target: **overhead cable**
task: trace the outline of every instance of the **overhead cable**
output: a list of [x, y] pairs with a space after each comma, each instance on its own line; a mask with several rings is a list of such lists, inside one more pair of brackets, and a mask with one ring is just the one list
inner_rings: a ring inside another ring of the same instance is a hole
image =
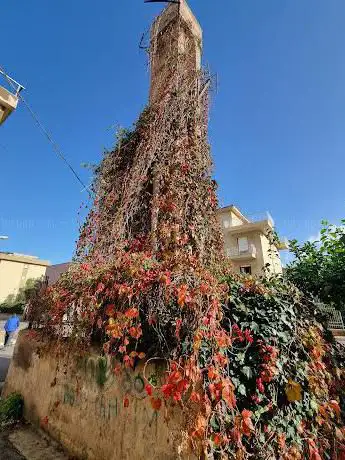
[[0, 67], [0, 71], [5, 77], [9, 84], [15, 91], [17, 96], [23, 103], [29, 112], [36, 124], [51, 144], [54, 151], [59, 157], [67, 166], [80, 184], [82, 185], [84, 190], [86, 190], [90, 198], [93, 198], [88, 186], [87, 187], [73, 167], [66, 158], [63, 153], [61, 149], [41, 122], [36, 113], [32, 110], [30, 106], [23, 96], [22, 93], [18, 92], [12, 80], [5, 71], [1, 65]]

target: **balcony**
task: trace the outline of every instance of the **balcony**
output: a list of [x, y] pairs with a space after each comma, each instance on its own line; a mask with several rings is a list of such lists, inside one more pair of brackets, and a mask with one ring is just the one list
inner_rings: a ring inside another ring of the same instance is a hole
[[273, 227], [272, 222], [268, 219], [261, 221], [246, 223], [245, 223], [241, 225], [232, 226], [226, 229], [225, 231], [230, 234], [235, 235], [245, 234], [249, 232], [260, 232], [264, 234], [267, 234], [267, 232], [272, 231]]
[[246, 250], [241, 250], [240, 251], [238, 247], [228, 248], [226, 251], [227, 257], [228, 257], [232, 260], [243, 261], [248, 260], [252, 260], [256, 259], [257, 251], [257, 250], [254, 244], [250, 244]]
[[1, 125], [17, 106], [18, 101], [18, 97], [0, 86], [0, 125]]
[[4, 70], [0, 66], [0, 76], [2, 75], [9, 89], [7, 89], [0, 85], [0, 126], [4, 122], [9, 115], [16, 109], [18, 104], [19, 94], [25, 87], [6, 74]]
[[286, 237], [280, 239], [277, 245], [277, 249], [280, 250], [285, 250], [289, 249], [289, 243]]

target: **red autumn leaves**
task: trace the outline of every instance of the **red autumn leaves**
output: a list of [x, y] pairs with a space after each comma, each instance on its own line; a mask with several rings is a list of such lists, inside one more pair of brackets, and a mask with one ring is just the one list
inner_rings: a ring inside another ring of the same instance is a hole
[[183, 307], [192, 300], [191, 299], [188, 289], [188, 286], [185, 284], [184, 284], [177, 288], [177, 302], [180, 307]]
[[126, 318], [133, 319], [139, 317], [139, 312], [137, 308], [133, 307], [128, 309], [127, 309], [124, 314]]
[[152, 407], [155, 411], [159, 411], [161, 407], [162, 403], [162, 402], [161, 398], [153, 396], [154, 389], [153, 388], [150, 384], [147, 384], [145, 387], [146, 392], [149, 397], [150, 395], [150, 402]]
[[171, 398], [173, 401], [178, 402], [182, 400], [182, 397], [185, 393], [189, 386], [188, 380], [184, 378], [180, 371], [174, 369], [167, 377], [167, 381], [161, 388], [162, 393], [167, 400]]
[[[194, 308], [198, 299], [206, 296], [211, 306], [205, 319], [210, 326], [215, 326], [220, 303], [216, 296], [212, 294], [212, 286], [215, 281], [210, 275], [205, 272], [205, 279], [201, 278], [200, 284], [192, 288], [186, 283], [176, 283], [171, 272], [164, 263], [160, 264], [149, 255], [128, 253], [119, 263], [125, 273], [129, 273], [132, 282], [114, 283], [115, 279], [114, 274], [104, 273], [96, 286], [94, 294], [98, 303], [103, 298], [113, 297], [119, 305], [112, 303], [107, 305], [104, 312], [108, 318], [107, 322], [99, 317], [95, 320], [98, 328], [104, 327], [110, 341], [104, 345], [104, 351], [109, 352], [119, 351], [125, 357], [127, 352], [128, 344], [133, 339], [137, 341], [142, 337], [143, 333], [138, 306], [132, 304], [138, 302], [138, 297], [154, 286], [157, 282], [164, 287], [166, 302], [175, 301], [180, 308]], [[182, 340], [181, 335], [183, 328], [183, 317], [181, 313], [181, 317], [175, 319], [175, 336], [178, 340]], [[230, 345], [230, 339], [221, 330], [216, 339], [219, 345], [225, 347]], [[148, 314], [147, 321], [149, 326], [155, 326], [157, 322], [157, 316], [154, 312]], [[132, 361], [124, 359], [125, 365], [130, 365]], [[125, 304], [129, 305], [124, 312], [123, 308]]]
[[105, 313], [108, 317], [112, 317], [114, 316], [116, 311], [115, 309], [115, 305], [114, 304], [110, 304], [106, 307], [105, 312]]
[[249, 437], [254, 430], [254, 427], [251, 419], [252, 415], [252, 412], [248, 410], [243, 410], [241, 414], [240, 428], [242, 433], [246, 436]]
[[220, 447], [225, 444], [232, 442], [236, 444], [240, 448], [243, 446], [242, 441], [243, 436], [249, 437], [253, 434], [254, 430], [254, 426], [252, 420], [252, 412], [248, 410], [244, 409], [241, 414], [235, 417], [233, 429], [223, 433], [219, 432], [214, 433], [212, 439], [213, 442], [216, 447]]
[[[159, 388], [155, 388], [148, 383], [145, 387], [145, 391], [150, 398], [151, 404], [154, 410], [159, 410], [161, 406], [161, 399], [156, 395], [162, 395], [165, 401], [182, 404], [183, 397], [186, 396], [191, 385], [191, 381], [184, 376], [175, 363], [172, 363], [170, 371], [166, 375], [165, 383]], [[190, 394], [189, 399], [195, 403], [200, 403], [202, 399], [200, 393], [193, 390]]]
[[319, 453], [319, 451], [314, 441], [315, 440], [309, 439], [308, 438], [309, 456], [309, 460], [322, 460], [322, 458]]
[[[227, 405], [231, 409], [235, 407], [236, 403], [235, 388], [230, 378], [225, 378], [221, 376], [220, 370], [215, 367], [216, 366], [210, 365], [207, 370], [207, 375], [210, 382], [208, 386], [209, 393], [212, 401], [216, 403], [222, 399]], [[223, 356], [220, 354], [215, 357], [218, 359]], [[223, 362], [221, 365], [224, 366]]]
[[244, 342], [253, 343], [254, 339], [250, 330], [249, 329], [245, 329], [243, 332], [242, 328], [241, 330], [237, 324], [234, 324], [232, 327], [232, 331], [233, 337], [232, 335], [233, 340], [236, 340], [240, 342]]
[[161, 407], [162, 403], [162, 400], [159, 398], [155, 398], [153, 397], [150, 399], [152, 408], [156, 411], [159, 411]]
[[258, 340], [258, 344], [260, 348], [259, 353], [263, 362], [260, 366], [260, 371], [259, 376], [256, 380], [257, 389], [259, 393], [265, 393], [265, 388], [264, 384], [270, 383], [277, 374], [278, 370], [276, 364], [279, 352], [277, 348], [265, 344], [262, 340]]
[[159, 397], [153, 395], [154, 391], [153, 387], [149, 384], [148, 383], [145, 387], [146, 392], [149, 397], [150, 395], [150, 400], [151, 406], [155, 411], [159, 411], [162, 405], [162, 399]]
[[[123, 361], [126, 367], [133, 367], [134, 362], [133, 358], [137, 356], [141, 359], [145, 357], [145, 353], [132, 352], [130, 356], [126, 355], [127, 347], [129, 344], [129, 337], [138, 340], [142, 335], [142, 329], [141, 324], [138, 320], [139, 316], [139, 309], [133, 306], [129, 308], [124, 312], [117, 311], [114, 304], [109, 304], [105, 309], [105, 313], [109, 318], [105, 329], [111, 339], [122, 339], [122, 344], [118, 345], [118, 352], [124, 355]], [[110, 342], [107, 342], [104, 348], [106, 352], [110, 352]]]

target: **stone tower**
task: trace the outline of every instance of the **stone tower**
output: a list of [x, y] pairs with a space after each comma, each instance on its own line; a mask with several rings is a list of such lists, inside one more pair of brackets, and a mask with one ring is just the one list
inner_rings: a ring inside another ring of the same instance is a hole
[[181, 0], [180, 4], [170, 4], [157, 18], [153, 24], [151, 30], [150, 50], [151, 72], [150, 101], [151, 105], [161, 100], [168, 91], [173, 89], [174, 85], [178, 85], [178, 79], [187, 76], [194, 75], [200, 71], [201, 67], [202, 39], [202, 31], [201, 27], [185, 0]]
[[110, 261], [118, 249], [125, 248], [133, 241], [144, 241], [158, 260], [162, 258], [170, 260], [193, 257], [205, 263], [218, 259], [221, 249], [219, 229], [215, 213], [217, 202], [214, 183], [211, 176], [212, 163], [207, 136], [208, 120], [208, 87], [211, 80], [201, 67], [202, 37], [201, 27], [185, 1], [181, 0], [180, 4], [169, 4], [157, 18], [151, 27], [150, 48], [151, 82], [148, 108], [141, 115], [133, 131], [127, 133], [118, 143], [114, 150], [105, 156], [97, 171], [94, 188], [98, 198], [82, 231], [78, 248], [81, 260], [85, 254], [89, 260]]

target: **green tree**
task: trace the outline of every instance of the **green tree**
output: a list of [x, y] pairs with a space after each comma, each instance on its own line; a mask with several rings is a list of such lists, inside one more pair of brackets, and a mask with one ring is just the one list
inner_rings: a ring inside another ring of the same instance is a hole
[[24, 286], [19, 289], [17, 294], [12, 294], [8, 295], [4, 302], [0, 304], [0, 311], [4, 313], [8, 312], [9, 313], [22, 313], [26, 304], [37, 288], [37, 286], [41, 279], [35, 279], [31, 278], [26, 281]]
[[317, 241], [300, 244], [295, 240], [290, 241], [290, 250], [295, 256], [294, 261], [287, 266], [286, 271], [287, 278], [306, 293], [319, 297], [321, 301], [333, 304], [339, 308], [343, 308], [345, 304], [345, 218], [339, 226], [332, 225], [325, 221], [321, 222], [323, 226], [320, 233], [320, 239]]

